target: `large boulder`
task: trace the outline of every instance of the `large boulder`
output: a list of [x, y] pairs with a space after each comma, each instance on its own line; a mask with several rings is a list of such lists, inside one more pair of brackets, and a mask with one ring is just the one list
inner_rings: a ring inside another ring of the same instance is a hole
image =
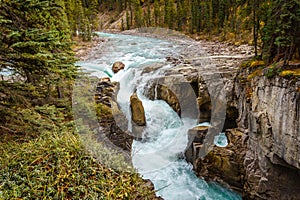
[[136, 125], [140, 126], [144, 126], [146, 125], [146, 121], [144, 108], [142, 102], [138, 97], [136, 93], [134, 93], [130, 98], [130, 105], [132, 116], [132, 120]]
[[125, 68], [125, 64], [119, 61], [118, 61], [114, 63], [112, 67], [112, 71], [115, 73], [116, 73]]
[[130, 98], [131, 117], [132, 119], [132, 131], [131, 133], [133, 137], [137, 140], [141, 140], [146, 137], [144, 137], [143, 133], [146, 123], [145, 113], [144, 108], [142, 102], [138, 97], [136, 93], [134, 93]]

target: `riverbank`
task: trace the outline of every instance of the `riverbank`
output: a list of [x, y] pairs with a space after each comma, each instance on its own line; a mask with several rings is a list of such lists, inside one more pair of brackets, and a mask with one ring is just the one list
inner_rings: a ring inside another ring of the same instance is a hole
[[[36, 90], [24, 86], [17, 90], [9, 90], [8, 84], [2, 80], [1, 85], [0, 97], [2, 102], [1, 106], [2, 120], [6, 122], [3, 126], [0, 126], [0, 199], [49, 199], [53, 198], [60, 199], [122, 199], [126, 198], [141, 199], [157, 199], [152, 184], [144, 180], [136, 173], [131, 173], [113, 168], [103, 164], [106, 160], [111, 158], [111, 152], [106, 151], [100, 143], [94, 144], [93, 148], [102, 156], [103, 160], [97, 160], [87, 149], [83, 142], [82, 135], [78, 134], [79, 128], [75, 126], [76, 121], [74, 121], [69, 93], [67, 93], [63, 98], [47, 101], [55, 105], [41, 105], [42, 103], [36, 100], [32, 100], [32, 93]], [[89, 49], [92, 45], [87, 43], [82, 45], [81, 57], [89, 53]], [[98, 44], [98, 40], [92, 44]], [[12, 106], [6, 102], [13, 104]]]

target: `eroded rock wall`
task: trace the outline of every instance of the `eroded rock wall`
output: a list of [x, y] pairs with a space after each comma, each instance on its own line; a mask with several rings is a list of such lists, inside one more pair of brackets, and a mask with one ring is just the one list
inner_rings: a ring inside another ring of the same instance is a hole
[[248, 136], [247, 149], [248, 147], [244, 161], [245, 175], [246, 182], [244, 186], [245, 191], [248, 193], [249, 197], [267, 199], [271, 198], [276, 199], [300, 199], [300, 195], [298, 191], [300, 187], [300, 106], [300, 92], [299, 94], [300, 81], [295, 79], [290, 80], [279, 77], [269, 78], [262, 76], [247, 82], [237, 79], [235, 83], [235, 91], [237, 108], [239, 112], [238, 125], [244, 130], [244, 134]]
[[234, 113], [231, 119], [226, 118], [225, 126], [231, 120], [236, 120], [237, 128], [225, 131], [229, 141], [229, 146], [222, 148], [216, 146], [203, 158], [197, 156], [198, 148], [202, 148], [198, 141], [189, 141], [190, 145], [187, 149], [186, 153], [187, 157], [192, 164], [197, 175], [206, 179], [217, 181], [234, 189], [242, 194], [244, 199], [300, 199], [300, 193], [298, 192], [300, 187], [300, 91], [300, 83], [299, 79], [285, 79], [281, 77], [268, 78], [264, 76], [256, 77], [250, 80], [245, 79], [248, 73], [241, 71], [232, 82], [228, 81], [224, 86], [226, 88], [227, 110], [232, 110]]

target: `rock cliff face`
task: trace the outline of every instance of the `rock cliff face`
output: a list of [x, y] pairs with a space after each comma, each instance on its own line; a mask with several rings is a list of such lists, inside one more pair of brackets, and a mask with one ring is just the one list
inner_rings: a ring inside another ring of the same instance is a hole
[[[197, 134], [196, 137], [191, 145], [187, 147], [186, 156], [187, 161], [192, 162], [197, 175], [206, 179], [216, 181], [221, 183], [226, 186], [230, 187], [243, 194], [243, 188], [241, 187], [244, 182], [244, 176], [245, 172], [243, 169], [243, 162], [246, 150], [246, 146], [243, 140], [243, 133], [235, 129], [231, 129], [225, 131], [226, 136], [228, 140], [228, 144], [226, 147], [222, 147], [214, 146], [213, 150], [208, 153], [204, 158], [197, 156], [202, 145], [205, 134], [202, 130], [197, 130]], [[192, 132], [194, 135], [194, 130], [193, 129], [189, 131], [189, 138]], [[192, 155], [194, 157], [189, 157]]]
[[248, 80], [241, 77], [247, 77], [246, 72], [240, 72], [236, 77], [234, 81], [228, 81], [225, 85], [227, 95], [227, 115], [231, 109], [234, 113], [229, 121], [227, 116], [225, 124], [231, 121], [236, 121], [236, 128], [224, 131], [230, 143], [224, 149], [216, 146], [203, 158], [196, 154], [202, 146], [201, 140], [199, 144], [199, 138], [203, 137], [203, 131], [189, 141], [190, 146], [186, 150], [186, 159], [191, 162], [197, 175], [206, 179], [217, 181], [234, 189], [241, 192], [245, 199], [300, 199], [300, 195], [298, 191], [300, 187], [300, 94], [299, 90], [300, 86], [300, 81], [295, 79], [290, 80], [279, 77], [267, 78], [263, 76]]
[[300, 187], [300, 117], [300, 95], [299, 90], [300, 84], [300, 80], [292, 80], [276, 77], [270, 79], [263, 76], [264, 77], [257, 77], [246, 83], [240, 80], [235, 81], [235, 99], [238, 111], [239, 111], [238, 126], [244, 130], [244, 134], [249, 137], [247, 144], [247, 151], [244, 160], [245, 176], [245, 180], [244, 188], [250, 197], [267, 199], [271, 198], [278, 199], [300, 199], [300, 195], [297, 191]]
[[127, 130], [128, 121], [125, 115], [121, 112], [115, 98], [118, 92], [119, 88], [119, 84], [116, 82], [111, 82], [109, 78], [101, 78], [98, 82], [96, 87], [95, 98], [95, 102], [100, 105], [103, 110], [105, 109], [107, 113], [105, 116], [100, 117], [98, 116], [99, 123], [101, 126], [107, 138], [115, 145], [125, 150], [128, 154], [127, 159], [131, 161], [130, 154], [132, 142], [134, 138], [131, 133], [130, 134]]

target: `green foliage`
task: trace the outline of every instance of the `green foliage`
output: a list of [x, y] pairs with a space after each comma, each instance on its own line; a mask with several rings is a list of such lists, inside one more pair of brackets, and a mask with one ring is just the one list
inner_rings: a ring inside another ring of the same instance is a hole
[[133, 1], [134, 7], [134, 18], [136, 26], [137, 27], [143, 27], [144, 25], [143, 11], [140, 3], [140, 0], [135, 0]]
[[264, 71], [264, 75], [268, 78], [272, 78], [280, 74], [282, 70], [282, 68], [278, 66], [277, 67], [278, 63], [274, 63], [270, 66], [265, 68]]
[[67, 21], [62, 5], [60, 1], [54, 1], [44, 0], [39, 2], [31, 0], [31, 1], [14, 0], [12, 1], [4, 1], [0, 6], [0, 15], [3, 20], [0, 21], [0, 38], [1, 42], [0, 49], [0, 69], [10, 69], [14, 74], [22, 77], [27, 82], [37, 87], [41, 95], [48, 98], [55, 89], [61, 87], [61, 80], [70, 80], [74, 78], [77, 70], [74, 64], [75, 60], [74, 55], [71, 49], [71, 41]]
[[35, 127], [30, 131], [35, 131], [36, 137], [31, 139], [23, 140], [23, 136], [19, 135], [11, 139], [9, 133], [2, 133], [0, 136], [0, 199], [14, 199], [18, 198], [27, 199], [119, 199], [153, 199], [154, 195], [154, 191], [135, 173], [122, 172], [107, 168], [97, 161], [104, 162], [104, 159], [110, 159], [116, 162], [122, 162], [115, 158], [98, 143], [93, 147], [97, 153], [97, 158], [101, 158], [101, 160], [96, 160], [87, 152], [75, 130], [73, 121], [66, 121], [63, 112], [53, 106], [46, 106], [36, 107], [32, 109], [25, 109], [20, 111], [28, 121], [31, 127]]
[[[153, 189], [147, 184], [124, 162], [124, 158], [109, 150], [95, 139], [93, 133], [87, 129], [84, 135], [78, 135], [75, 128], [75, 123], [72, 119], [70, 98], [71, 86], [77, 73], [77, 69], [74, 65], [75, 60], [71, 45], [71, 34], [78, 29], [87, 41], [94, 27], [92, 22], [96, 17], [96, 9], [98, 1], [86, 0], [82, 1], [72, 0], [0, 0], [0, 70], [8, 69], [14, 74], [0, 82], [0, 199], [153, 199], [155, 195]], [[104, 115], [108, 111], [100, 105], [96, 108]], [[110, 165], [117, 168], [110, 169]], [[98, 160], [91, 157], [95, 156]]]
[[280, 76], [287, 78], [298, 77], [300, 77], [300, 68], [296, 69], [290, 69], [281, 71]]
[[[289, 1], [279, 0], [274, 1], [266, 0], [237, 0], [233, 1], [225, 0], [196, 0], [192, 1], [188, 0], [168, 0], [164, 1], [160, 0], [149, 0], [145, 1], [137, 0], [122, 0], [122, 5], [128, 5], [123, 8], [130, 11], [130, 16], [126, 13], [127, 18], [131, 20], [126, 27], [131, 28], [145, 26], [161, 26], [191, 34], [195, 36], [199, 35], [203, 38], [222, 40], [228, 40], [236, 44], [247, 43], [254, 46], [254, 54], [262, 59], [268, 64], [282, 60], [287, 64], [289, 60], [295, 59], [300, 60], [300, 3], [296, 0]], [[105, 1], [100, 6], [104, 12], [103, 5], [110, 5], [113, 11], [116, 7], [116, 1]], [[134, 18], [135, 23], [132, 23], [132, 18]]]
[[[92, 32], [96, 30], [98, 30], [99, 26], [98, 17], [97, 17], [100, 4], [101, 3], [97, 0], [62, 0], [64, 1], [65, 9], [67, 16], [70, 28], [71, 31], [73, 35], [78, 35], [85, 41], [90, 41], [92, 36]], [[118, 7], [118, 9], [122, 9], [122, 7]]]
[[101, 118], [99, 119], [112, 115], [111, 108], [107, 106], [106, 105], [101, 103], [97, 103], [95, 106], [96, 113], [97, 117]]
[[268, 11], [268, 19], [265, 26], [263, 30], [263, 39], [264, 45], [263, 54], [264, 58], [267, 63], [283, 60], [285, 65], [286, 63], [293, 58], [299, 57], [300, 47], [300, 38], [299, 34], [300, 30], [300, 2], [295, 0], [289, 1], [275, 0], [277, 1], [272, 2]]

